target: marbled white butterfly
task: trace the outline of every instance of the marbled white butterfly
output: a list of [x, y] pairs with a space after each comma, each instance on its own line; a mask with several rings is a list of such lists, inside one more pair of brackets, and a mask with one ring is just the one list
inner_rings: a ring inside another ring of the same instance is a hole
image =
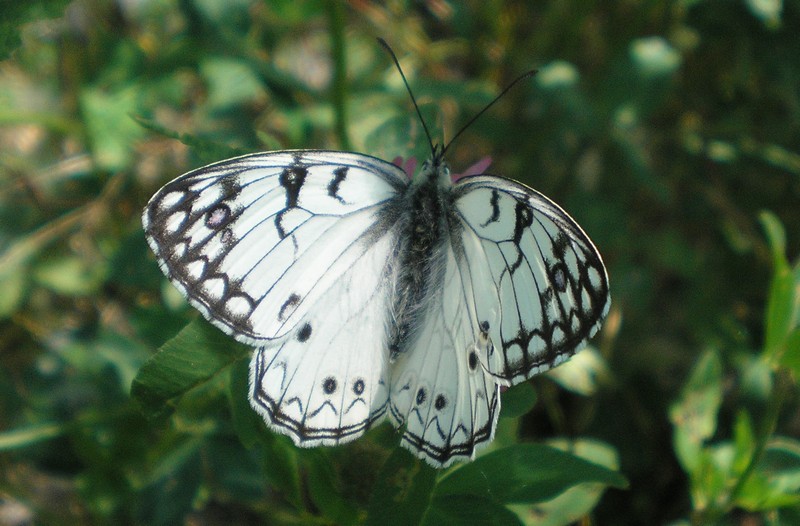
[[432, 155], [411, 181], [397, 165], [363, 154], [318, 150], [288, 150], [247, 155], [196, 169], [168, 183], [153, 196], [142, 215], [146, 236], [163, 272], [204, 317], [237, 340], [255, 348], [250, 367], [250, 402], [271, 429], [291, 437], [300, 446], [336, 445], [353, 440], [387, 417], [403, 431], [401, 444], [437, 468], [474, 457], [476, 449], [492, 440], [500, 407], [500, 386], [516, 384], [566, 361], [598, 330], [610, 304], [607, 276], [600, 254], [576, 222], [545, 195], [512, 180], [490, 175], [467, 176], [453, 183], [443, 157], [447, 148], [432, 145]]

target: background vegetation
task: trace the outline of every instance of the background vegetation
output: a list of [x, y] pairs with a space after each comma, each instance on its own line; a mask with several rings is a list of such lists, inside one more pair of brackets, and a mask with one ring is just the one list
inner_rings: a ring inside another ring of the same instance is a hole
[[[234, 0], [56, 0], [2, 3], [0, 62], [0, 524], [210, 524], [410, 522], [653, 524], [800, 524], [800, 425], [797, 378], [800, 370], [800, 212], [800, 3], [796, 0], [456, 1], [321, 2]], [[300, 450], [264, 429], [245, 402], [246, 351], [203, 322], [164, 279], [144, 241], [139, 212], [158, 187], [187, 170], [240, 152], [303, 147], [349, 149], [385, 158], [428, 155], [404, 88], [375, 36], [391, 42], [437, 134], [449, 136], [517, 74], [537, 66], [539, 75], [510, 93], [450, 148], [450, 164], [457, 172], [488, 154], [494, 161], [491, 171], [523, 181], [557, 200], [575, 217], [598, 245], [610, 270], [613, 308], [595, 344], [566, 367], [505, 392], [497, 440], [482, 459], [439, 475], [396, 447], [398, 436], [385, 425], [353, 444], [332, 449]], [[148, 374], [163, 372], [189, 351], [203, 364], [196, 375], [156, 385]]]

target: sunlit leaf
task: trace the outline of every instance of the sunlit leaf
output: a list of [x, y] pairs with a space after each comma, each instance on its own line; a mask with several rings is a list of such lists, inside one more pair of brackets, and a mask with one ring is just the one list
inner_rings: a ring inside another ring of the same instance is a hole
[[[765, 320], [766, 329], [764, 354], [770, 359], [780, 361], [787, 350], [786, 345], [790, 335], [800, 325], [800, 266], [793, 272], [786, 258], [786, 246], [785, 233], [782, 225], [775, 215], [766, 211], [761, 213], [760, 218], [767, 235], [773, 259], [773, 274]], [[794, 348], [790, 352], [797, 352]]]
[[88, 134], [92, 145], [93, 157], [99, 168], [111, 172], [125, 169], [132, 160], [133, 152], [130, 146], [143, 136], [143, 130], [131, 117], [138, 109], [138, 99], [141, 89], [133, 84], [112, 91], [97, 87], [84, 87], [80, 99]]
[[592, 395], [603, 381], [607, 381], [610, 375], [606, 362], [597, 350], [591, 346], [579, 352], [567, 362], [547, 372], [547, 375], [565, 389], [584, 396]]
[[68, 424], [64, 423], [47, 423], [45, 424], [38, 424], [0, 432], [0, 451], [5, 451], [27, 447], [36, 443], [54, 438], [66, 432]]
[[673, 437], [674, 445], [678, 458], [685, 469], [691, 473], [699, 468], [701, 449], [705, 441], [714, 434], [717, 424], [717, 415], [722, 399], [722, 364], [716, 351], [710, 349], [702, 355], [694, 367], [677, 403], [670, 408], [670, 419], [674, 425]]
[[800, 443], [797, 439], [786, 437], [776, 437], [769, 441], [763, 457], [758, 464], [755, 471], [745, 484], [736, 502], [744, 508], [752, 511], [767, 510], [782, 507], [800, 505]]

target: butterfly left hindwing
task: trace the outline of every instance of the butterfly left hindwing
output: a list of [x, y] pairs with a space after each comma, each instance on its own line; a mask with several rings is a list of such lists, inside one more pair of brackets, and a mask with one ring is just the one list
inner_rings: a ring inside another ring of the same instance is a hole
[[388, 356], [386, 345], [392, 267], [389, 263], [397, 242], [396, 218], [387, 212], [409, 182], [401, 168], [366, 155], [320, 151], [287, 151], [244, 156], [200, 168], [169, 183], [153, 196], [142, 215], [146, 236], [165, 274], [204, 317], [241, 342], [257, 346], [250, 366], [250, 403], [274, 430], [290, 436], [299, 446], [329, 445], [353, 440], [385, 414], [388, 397]]
[[386, 279], [389, 269], [388, 257], [395, 239], [392, 233], [388, 233], [373, 244], [320, 298], [313, 309], [299, 323], [293, 334], [256, 350], [251, 361], [250, 378], [250, 404], [276, 430], [289, 436], [300, 446], [334, 445], [355, 439], [384, 416], [388, 400], [389, 366], [386, 348], [386, 331], [390, 280]]

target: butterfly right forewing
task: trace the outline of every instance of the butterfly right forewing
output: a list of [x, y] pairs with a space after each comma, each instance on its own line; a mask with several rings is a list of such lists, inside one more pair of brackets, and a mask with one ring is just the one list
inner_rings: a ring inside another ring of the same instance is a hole
[[454, 187], [454, 211], [462, 228], [461, 244], [464, 248], [462, 266], [470, 275], [471, 293], [479, 321], [486, 329], [493, 344], [486, 367], [500, 382], [512, 385], [556, 366], [576, 353], [598, 329], [609, 308], [608, 278], [600, 254], [578, 224], [556, 204], [538, 192], [508, 179], [483, 175], [464, 178]]

